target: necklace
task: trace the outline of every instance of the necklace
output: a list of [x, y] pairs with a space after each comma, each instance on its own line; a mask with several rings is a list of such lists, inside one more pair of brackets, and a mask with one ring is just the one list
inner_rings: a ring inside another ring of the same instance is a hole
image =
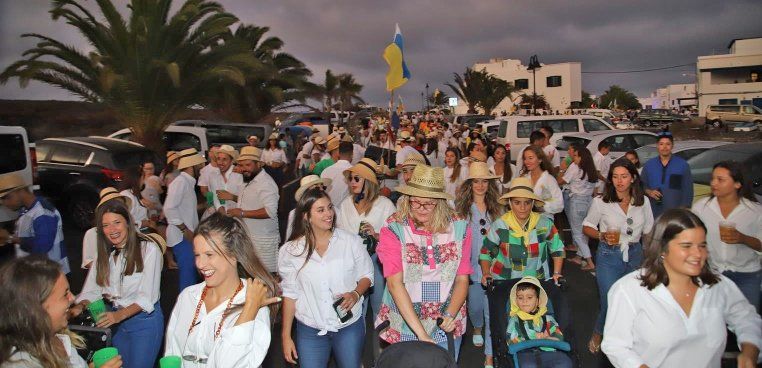
[[[225, 309], [222, 314], [222, 317], [218, 326], [215, 332], [214, 339], [218, 338], [221, 332], [222, 326], [230, 310], [233, 301], [236, 295], [241, 291], [243, 287], [243, 283], [239, 281], [239, 285], [233, 294], [228, 301]], [[194, 317], [188, 331], [188, 336], [197, 324], [197, 320], [205, 297], [208, 290], [208, 286], [206, 286], [202, 292], [201, 297], [195, 311]]]

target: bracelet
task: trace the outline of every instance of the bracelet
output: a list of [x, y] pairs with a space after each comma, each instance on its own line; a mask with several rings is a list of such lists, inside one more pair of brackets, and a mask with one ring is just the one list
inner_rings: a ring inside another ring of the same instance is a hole
[[455, 317], [450, 314], [449, 311], [445, 310], [442, 314], [442, 316], [446, 318], [455, 319]]
[[355, 291], [357, 290], [352, 290], [351, 292], [355, 294], [357, 297], [358, 302], [360, 298], [360, 296], [359, 292]]
[[554, 275], [562, 276], [562, 273], [558, 272], [554, 272], [555, 273], [552, 275], [556, 276]]

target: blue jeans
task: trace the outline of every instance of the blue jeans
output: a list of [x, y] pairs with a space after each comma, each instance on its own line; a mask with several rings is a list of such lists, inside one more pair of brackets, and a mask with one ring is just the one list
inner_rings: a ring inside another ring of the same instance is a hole
[[760, 287], [762, 284], [762, 270], [759, 271], [746, 273], [742, 272], [724, 271], [723, 275], [727, 277], [735, 283], [741, 291], [742, 293], [756, 309], [757, 313], [760, 313], [760, 302], [761, 296]]
[[116, 327], [112, 341], [113, 345], [119, 352], [122, 358], [124, 367], [128, 368], [137, 367], [153, 367], [158, 356], [159, 350], [161, 349], [164, 330], [164, 319], [162, 310], [158, 302], [154, 306], [154, 311], [150, 314], [143, 311], [138, 314], [133, 316], [122, 322]]
[[199, 276], [195, 264], [195, 259], [193, 251], [193, 245], [184, 238], [181, 242], [176, 244], [173, 248], [173, 253], [178, 266], [179, 292], [181, 292], [187, 287], [195, 284], [199, 282]]
[[569, 197], [568, 206], [565, 211], [571, 228], [573, 243], [578, 249], [578, 255], [586, 259], [592, 256], [588, 243], [588, 238], [584, 234], [582, 230], [584, 220], [592, 203], [592, 197], [577, 195]]
[[383, 275], [381, 264], [376, 253], [370, 257], [374, 265], [374, 278], [373, 285], [368, 293], [365, 294], [365, 298], [363, 302], [363, 312], [367, 314], [368, 304], [370, 301], [371, 309], [371, 316], [374, 321], [382, 303], [382, 301], [385, 285], [385, 279]]
[[[454, 339], [455, 358], [456, 362], [458, 361], [459, 357], [459, 353], [462, 342], [462, 336]], [[438, 346], [440, 346], [447, 350], [448, 348], [448, 344], [446, 340], [443, 342], [438, 344]]]
[[492, 348], [489, 313], [488, 302], [485, 291], [481, 284], [478, 282], [474, 282], [469, 287], [467, 303], [468, 307], [467, 309], [469, 317], [474, 328], [478, 328], [483, 329], [484, 342], [484, 354], [492, 356]]
[[624, 262], [622, 258], [622, 252], [619, 246], [610, 246], [604, 242], [600, 242], [596, 256], [596, 279], [598, 287], [600, 299], [600, 309], [593, 332], [603, 333], [607, 311], [607, 294], [612, 285], [623, 276], [641, 267], [643, 256], [642, 247], [640, 243], [636, 243], [630, 244], [628, 253], [629, 257], [629, 262]]
[[361, 366], [362, 355], [365, 333], [365, 318], [361, 318], [336, 332], [330, 332], [322, 336], [318, 335], [319, 330], [308, 326], [296, 320], [296, 345], [300, 368], [326, 368], [332, 352], [338, 368], [356, 368]]
[[[568, 355], [563, 352], [557, 351], [522, 351], [517, 354], [521, 368], [573, 368], [572, 362]], [[540, 364], [538, 366], [538, 359]]]

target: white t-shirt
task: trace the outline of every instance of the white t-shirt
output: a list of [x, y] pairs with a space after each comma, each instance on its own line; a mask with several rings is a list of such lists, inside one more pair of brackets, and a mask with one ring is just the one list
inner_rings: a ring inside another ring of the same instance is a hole
[[468, 167], [464, 166], [461, 166], [459, 175], [454, 181], [450, 180], [454, 170], [454, 168], [444, 167], [443, 172], [444, 170], [445, 188], [445, 192], [451, 195], [455, 198], [459, 187], [468, 177]]
[[200, 170], [199, 175], [197, 186], [204, 186], [208, 188], [210, 175], [212, 174], [212, 171], [219, 171], [219, 169], [215, 166], [214, 166], [210, 163], [209, 163]]
[[548, 146], [543, 147], [543, 151], [550, 161], [553, 167], [559, 167], [560, 165], [560, 156], [558, 153], [556, 148], [551, 145], [546, 145]]
[[261, 161], [262, 161], [269, 165], [278, 162], [285, 164], [289, 162], [287, 158], [284, 150], [279, 148], [274, 149], [266, 149], [262, 151], [261, 157]]
[[572, 162], [567, 169], [563, 176], [563, 180], [568, 183], [570, 191], [570, 196], [576, 196], [591, 197], [597, 183], [591, 183], [586, 175], [584, 179], [582, 178], [584, 174], [582, 170], [576, 163]]
[[[612, 161], [608, 156], [605, 156], [598, 151], [594, 154], [593, 158], [596, 169], [597, 169], [602, 177], [607, 178]], [[596, 186], [599, 192], [602, 192], [605, 186], [605, 182], [603, 180], [599, 180], [598, 184]]]
[[360, 215], [355, 208], [353, 198], [350, 196], [343, 200], [340, 206], [340, 210], [337, 214], [337, 219], [336, 226], [341, 229], [353, 234], [358, 233], [360, 223], [364, 221], [370, 224], [374, 229], [376, 233], [379, 233], [381, 228], [385, 225], [386, 221], [396, 210], [395, 205], [387, 197], [381, 196], [377, 197], [367, 214]]
[[[544, 201], [544, 213], [552, 219], [554, 214], [562, 212], [564, 208], [563, 195], [555, 178], [546, 171], [543, 171], [540, 177], [534, 185], [534, 193]], [[530, 173], [523, 175], [531, 178]]]
[[344, 176], [344, 171], [352, 167], [351, 163], [345, 160], [340, 160], [323, 170], [320, 177], [326, 179], [331, 179], [331, 183], [327, 190], [332, 203], [333, 203], [334, 207], [338, 208], [342, 201], [348, 196], [349, 192], [348, 185]]

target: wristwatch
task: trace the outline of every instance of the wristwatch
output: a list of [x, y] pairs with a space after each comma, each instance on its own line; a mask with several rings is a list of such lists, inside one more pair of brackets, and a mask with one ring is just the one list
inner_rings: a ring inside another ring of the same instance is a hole
[[446, 309], [442, 314], [442, 316], [446, 318], [455, 319], [455, 317], [450, 314], [448, 310], [447, 312]]

